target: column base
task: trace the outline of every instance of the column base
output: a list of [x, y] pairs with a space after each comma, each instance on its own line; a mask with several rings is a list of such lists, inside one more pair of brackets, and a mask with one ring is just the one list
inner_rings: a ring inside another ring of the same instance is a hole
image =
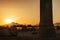
[[46, 25], [40, 25], [39, 33], [39, 37], [43, 38], [44, 36], [44, 38], [48, 37], [48, 38], [52, 37], [56, 37], [56, 33], [54, 27], [55, 26], [49, 25], [50, 26]]

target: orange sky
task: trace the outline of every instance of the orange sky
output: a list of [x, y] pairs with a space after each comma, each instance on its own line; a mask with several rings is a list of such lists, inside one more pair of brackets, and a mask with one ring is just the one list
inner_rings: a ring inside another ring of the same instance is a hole
[[[39, 24], [40, 14], [40, 9], [39, 5], [40, 7], [39, 0], [22, 0], [16, 1], [18, 0], [14, 1], [10, 0], [11, 1], [7, 0], [9, 1], [0, 1], [0, 25], [7, 23], [5, 22], [8, 21], [9, 18], [13, 18], [14, 22], [16, 22], [22, 24]], [[53, 7], [52, 5], [53, 9], [53, 23], [60, 22], [60, 7], [59, 3], [60, 5], [60, 0], [52, 0], [53, 2]]]
[[60, 0], [52, 0], [53, 2], [53, 23], [60, 22]]
[[39, 12], [40, 14], [39, 9], [40, 11], [39, 7], [40, 9], [39, 4], [39, 0], [21, 0], [17, 1], [18, 0], [14, 1], [0, 1], [0, 23], [1, 25], [6, 23], [6, 20], [7, 22], [9, 18], [13, 18], [13, 20], [16, 20], [14, 21], [20, 24], [38, 24], [39, 22], [39, 17], [40, 19], [39, 15], [40, 17]]

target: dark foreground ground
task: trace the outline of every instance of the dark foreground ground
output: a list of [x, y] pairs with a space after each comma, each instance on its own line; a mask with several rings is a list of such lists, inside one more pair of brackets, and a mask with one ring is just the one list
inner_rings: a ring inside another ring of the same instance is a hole
[[20, 38], [22, 37], [0, 37], [0, 40], [60, 40], [60, 38], [40, 38], [42, 39], [37, 38], [27, 37]]
[[[56, 30], [56, 38], [41, 38], [41, 39], [37, 36], [39, 35], [35, 35], [31, 36], [29, 33], [30, 36], [29, 37], [27, 36], [22, 37], [18, 36], [20, 37], [14, 36], [10, 36], [0, 37], [0, 40], [60, 40], [60, 30]], [[28, 35], [28, 34], [27, 33], [27, 35]]]

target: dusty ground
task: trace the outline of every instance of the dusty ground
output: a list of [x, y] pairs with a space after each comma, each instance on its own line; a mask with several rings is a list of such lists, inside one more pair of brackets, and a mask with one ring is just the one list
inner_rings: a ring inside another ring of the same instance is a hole
[[0, 40], [60, 40], [60, 30], [56, 30], [56, 38], [46, 38], [42, 39], [44, 38], [39, 39], [38, 36], [38, 34], [34, 34], [33, 36], [30, 32], [26, 33], [28, 32], [24, 33], [25, 32], [21, 33], [20, 33], [17, 35], [18, 37], [13, 36], [15, 37], [12, 36], [8, 37], [0, 37]]

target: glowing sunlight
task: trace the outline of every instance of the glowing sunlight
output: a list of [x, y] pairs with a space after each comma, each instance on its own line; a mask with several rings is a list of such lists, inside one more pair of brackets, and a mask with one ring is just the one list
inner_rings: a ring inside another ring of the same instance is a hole
[[8, 18], [5, 20], [5, 24], [8, 24], [16, 21], [15, 20], [14, 18]]

